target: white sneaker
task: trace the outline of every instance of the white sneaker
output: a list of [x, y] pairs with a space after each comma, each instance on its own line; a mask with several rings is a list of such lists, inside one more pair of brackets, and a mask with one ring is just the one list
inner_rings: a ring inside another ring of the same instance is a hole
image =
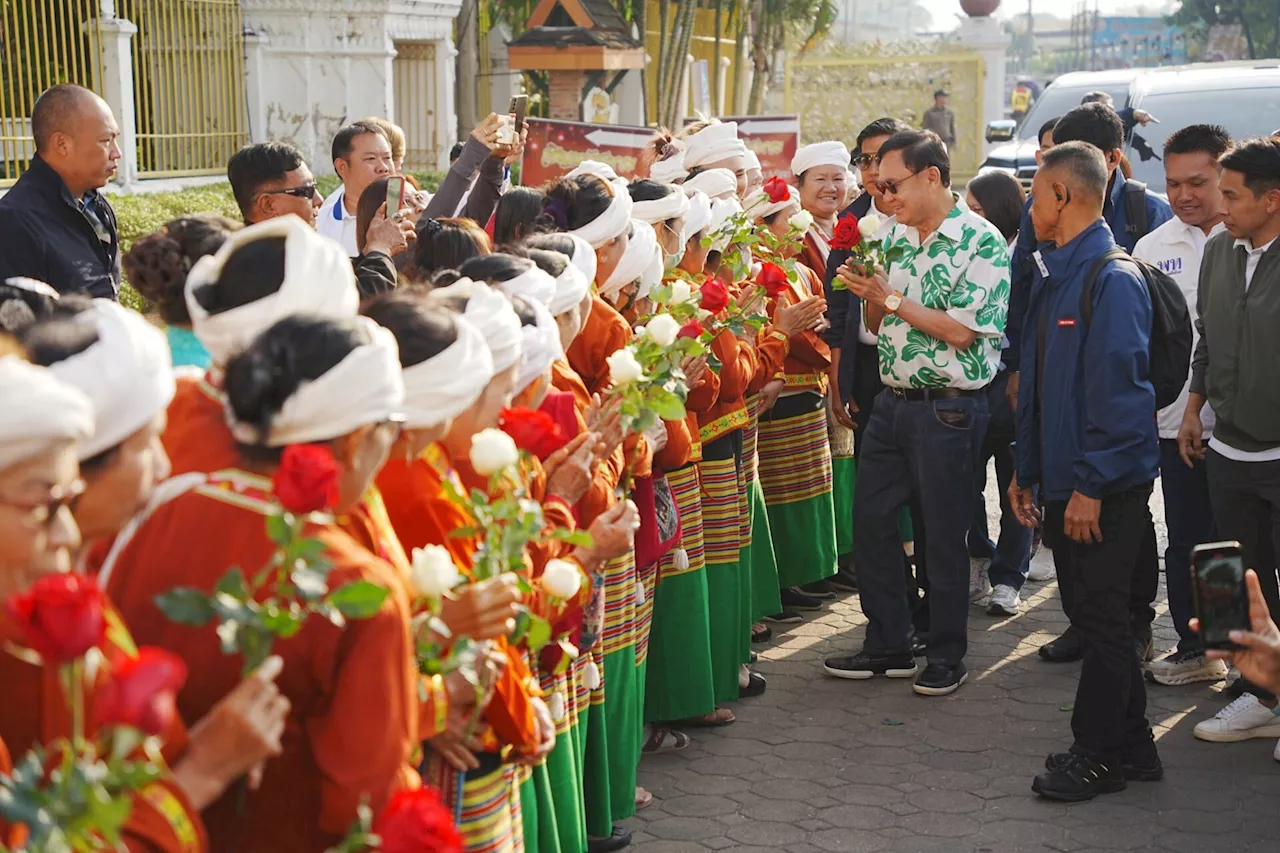
[[1020, 609], [1020, 593], [1007, 584], [999, 584], [994, 588], [988, 608], [988, 614], [995, 616], [1016, 616]]
[[1177, 686], [1204, 681], [1215, 682], [1226, 678], [1228, 670], [1225, 661], [1207, 659], [1203, 652], [1180, 652], [1175, 649], [1161, 659], [1144, 665], [1151, 679], [1157, 683], [1169, 686]]
[[1199, 739], [1212, 742], [1236, 742], [1254, 738], [1280, 736], [1280, 719], [1271, 708], [1264, 707], [1253, 694], [1244, 694], [1225, 707], [1213, 718], [1203, 721], [1195, 726], [1194, 735]]
[[1055, 578], [1056, 574], [1055, 566], [1051, 552], [1044, 550], [1033, 557], [1030, 563], [1027, 579], [1036, 582], [1044, 582]]
[[992, 560], [984, 558], [970, 558], [970, 599], [973, 604], [983, 605], [992, 591], [987, 573]]

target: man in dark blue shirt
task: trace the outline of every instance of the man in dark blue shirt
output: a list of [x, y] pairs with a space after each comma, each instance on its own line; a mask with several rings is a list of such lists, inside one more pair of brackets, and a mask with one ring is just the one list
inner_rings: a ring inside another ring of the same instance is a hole
[[1107, 187], [1106, 163], [1097, 148], [1083, 142], [1059, 143], [1045, 157], [1034, 183], [1033, 221], [1037, 239], [1055, 246], [1053, 252], [1036, 251], [1033, 260], [1041, 274], [1031, 291], [1020, 366], [1023, 377], [1017, 412], [1017, 476], [1009, 495], [1019, 519], [1030, 527], [1040, 519], [1030, 489], [1037, 486], [1045, 502], [1044, 520], [1061, 586], [1075, 589], [1067, 613], [1082, 646], [1083, 662], [1071, 724], [1075, 739], [1070, 752], [1051, 755], [1032, 789], [1050, 799], [1076, 801], [1125, 788], [1127, 779], [1155, 780], [1163, 774], [1145, 712], [1146, 701], [1142, 670], [1134, 650], [1129, 604], [1152, 519], [1148, 505], [1159, 462], [1154, 389], [1149, 379], [1152, 305], [1143, 276], [1130, 262], [1111, 260], [1100, 270], [1092, 290], [1092, 315], [1086, 325], [1081, 306], [1085, 282], [1098, 259], [1117, 245], [1101, 214]]

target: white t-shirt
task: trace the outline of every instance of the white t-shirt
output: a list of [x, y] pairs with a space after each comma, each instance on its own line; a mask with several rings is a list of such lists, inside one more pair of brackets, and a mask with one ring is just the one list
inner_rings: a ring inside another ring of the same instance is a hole
[[357, 247], [356, 234], [356, 216], [347, 212], [344, 202], [345, 188], [340, 186], [325, 199], [318, 214], [316, 229], [318, 233], [340, 243], [347, 252], [350, 257], [356, 257], [360, 254]]
[[[1199, 273], [1205, 245], [1209, 237], [1219, 233], [1226, 228], [1220, 222], [1207, 236], [1199, 226], [1190, 226], [1175, 217], [1149, 233], [1138, 241], [1132, 255], [1160, 269], [1177, 283], [1187, 302], [1193, 329], [1193, 350], [1198, 341], [1195, 325], [1198, 318], [1197, 302]], [[1158, 434], [1161, 439], [1176, 439], [1189, 396], [1190, 375], [1177, 400], [1158, 412]], [[1201, 413], [1204, 439], [1210, 438], [1215, 419], [1212, 409], [1206, 404]]]

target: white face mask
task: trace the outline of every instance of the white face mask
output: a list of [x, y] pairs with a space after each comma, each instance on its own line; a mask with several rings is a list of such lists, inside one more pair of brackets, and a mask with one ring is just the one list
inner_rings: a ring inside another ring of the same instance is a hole
[[[674, 253], [663, 252], [664, 258], [664, 266], [666, 270], [672, 270], [679, 266], [682, 261], [686, 251], [687, 244], [681, 242], [678, 250]], [[682, 235], [673, 231], [669, 225], [663, 222], [663, 227], [670, 233], [675, 234], [678, 240]]]

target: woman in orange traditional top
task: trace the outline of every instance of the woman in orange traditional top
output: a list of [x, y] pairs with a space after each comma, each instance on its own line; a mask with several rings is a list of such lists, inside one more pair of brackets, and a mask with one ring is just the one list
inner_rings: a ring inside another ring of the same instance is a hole
[[803, 246], [797, 259], [818, 277], [820, 284], [825, 274], [836, 218], [843, 205], [847, 190], [847, 178], [850, 161], [849, 149], [839, 141], [824, 141], [803, 146], [798, 150], [791, 163], [792, 174], [796, 176], [800, 207], [812, 220], [805, 230]]
[[[284, 447], [300, 443], [330, 447], [340, 472], [330, 501], [335, 512], [346, 512], [361, 499], [399, 434], [404, 391], [394, 338], [371, 321], [359, 318], [335, 320], [299, 315], [278, 321], [227, 363], [225, 389], [233, 434], [240, 445], [240, 464], [158, 506], [119, 551], [106, 579], [107, 590], [141, 642], [169, 648], [190, 663], [190, 677], [177, 702], [185, 719], [199, 719], [239, 681], [240, 661], [223, 653], [215, 624], [194, 628], [169, 622], [156, 607], [154, 597], [182, 584], [210, 592], [232, 565], [254, 572], [278, 551], [266, 530], [266, 519], [279, 511], [270, 480]], [[323, 543], [330, 587], [361, 579], [387, 589], [387, 597], [375, 615], [337, 625], [322, 617], [309, 618], [297, 633], [273, 646], [284, 665], [277, 682], [290, 707], [280, 757], [267, 765], [259, 790], [230, 790], [209, 807], [207, 818], [212, 850], [319, 853], [342, 837], [364, 802], [377, 811], [395, 790], [420, 784], [410, 762], [417, 745], [417, 679], [407, 597], [393, 569], [340, 530], [329, 515], [309, 515], [306, 535]]]
[[[0, 357], [0, 396], [9, 402], [0, 415], [0, 601], [21, 590], [45, 574], [68, 572], [81, 540], [68, 506], [85, 488], [78, 478], [77, 445], [91, 445], [95, 419], [94, 406], [86, 396], [45, 369], [29, 365], [12, 355]], [[174, 770], [138, 793], [123, 831], [128, 850], [197, 853], [209, 849], [199, 812], [231, 782], [277, 749], [287, 703], [278, 700], [269, 674], [244, 681], [189, 733], [176, 718], [164, 735], [164, 754]], [[25, 640], [8, 616], [0, 612], [0, 636], [7, 650], [0, 654], [0, 678], [12, 700], [0, 708], [0, 739], [18, 758], [37, 746], [71, 734], [72, 719], [56, 669], [15, 653]], [[95, 401], [127, 405], [131, 392], [147, 381], [137, 373], [133, 382], [114, 388], [115, 397], [100, 397]], [[118, 643], [132, 645], [122, 623], [109, 636], [111, 655], [137, 654]], [[168, 352], [159, 333], [151, 329], [163, 359], [154, 364], [128, 365], [162, 373], [168, 370]], [[99, 413], [106, 432], [122, 422], [118, 407]], [[87, 717], [92, 720], [93, 692], [89, 691]], [[137, 452], [132, 449], [119, 449], [122, 458]], [[124, 356], [118, 350], [97, 355]], [[43, 336], [48, 347], [54, 338]]]

